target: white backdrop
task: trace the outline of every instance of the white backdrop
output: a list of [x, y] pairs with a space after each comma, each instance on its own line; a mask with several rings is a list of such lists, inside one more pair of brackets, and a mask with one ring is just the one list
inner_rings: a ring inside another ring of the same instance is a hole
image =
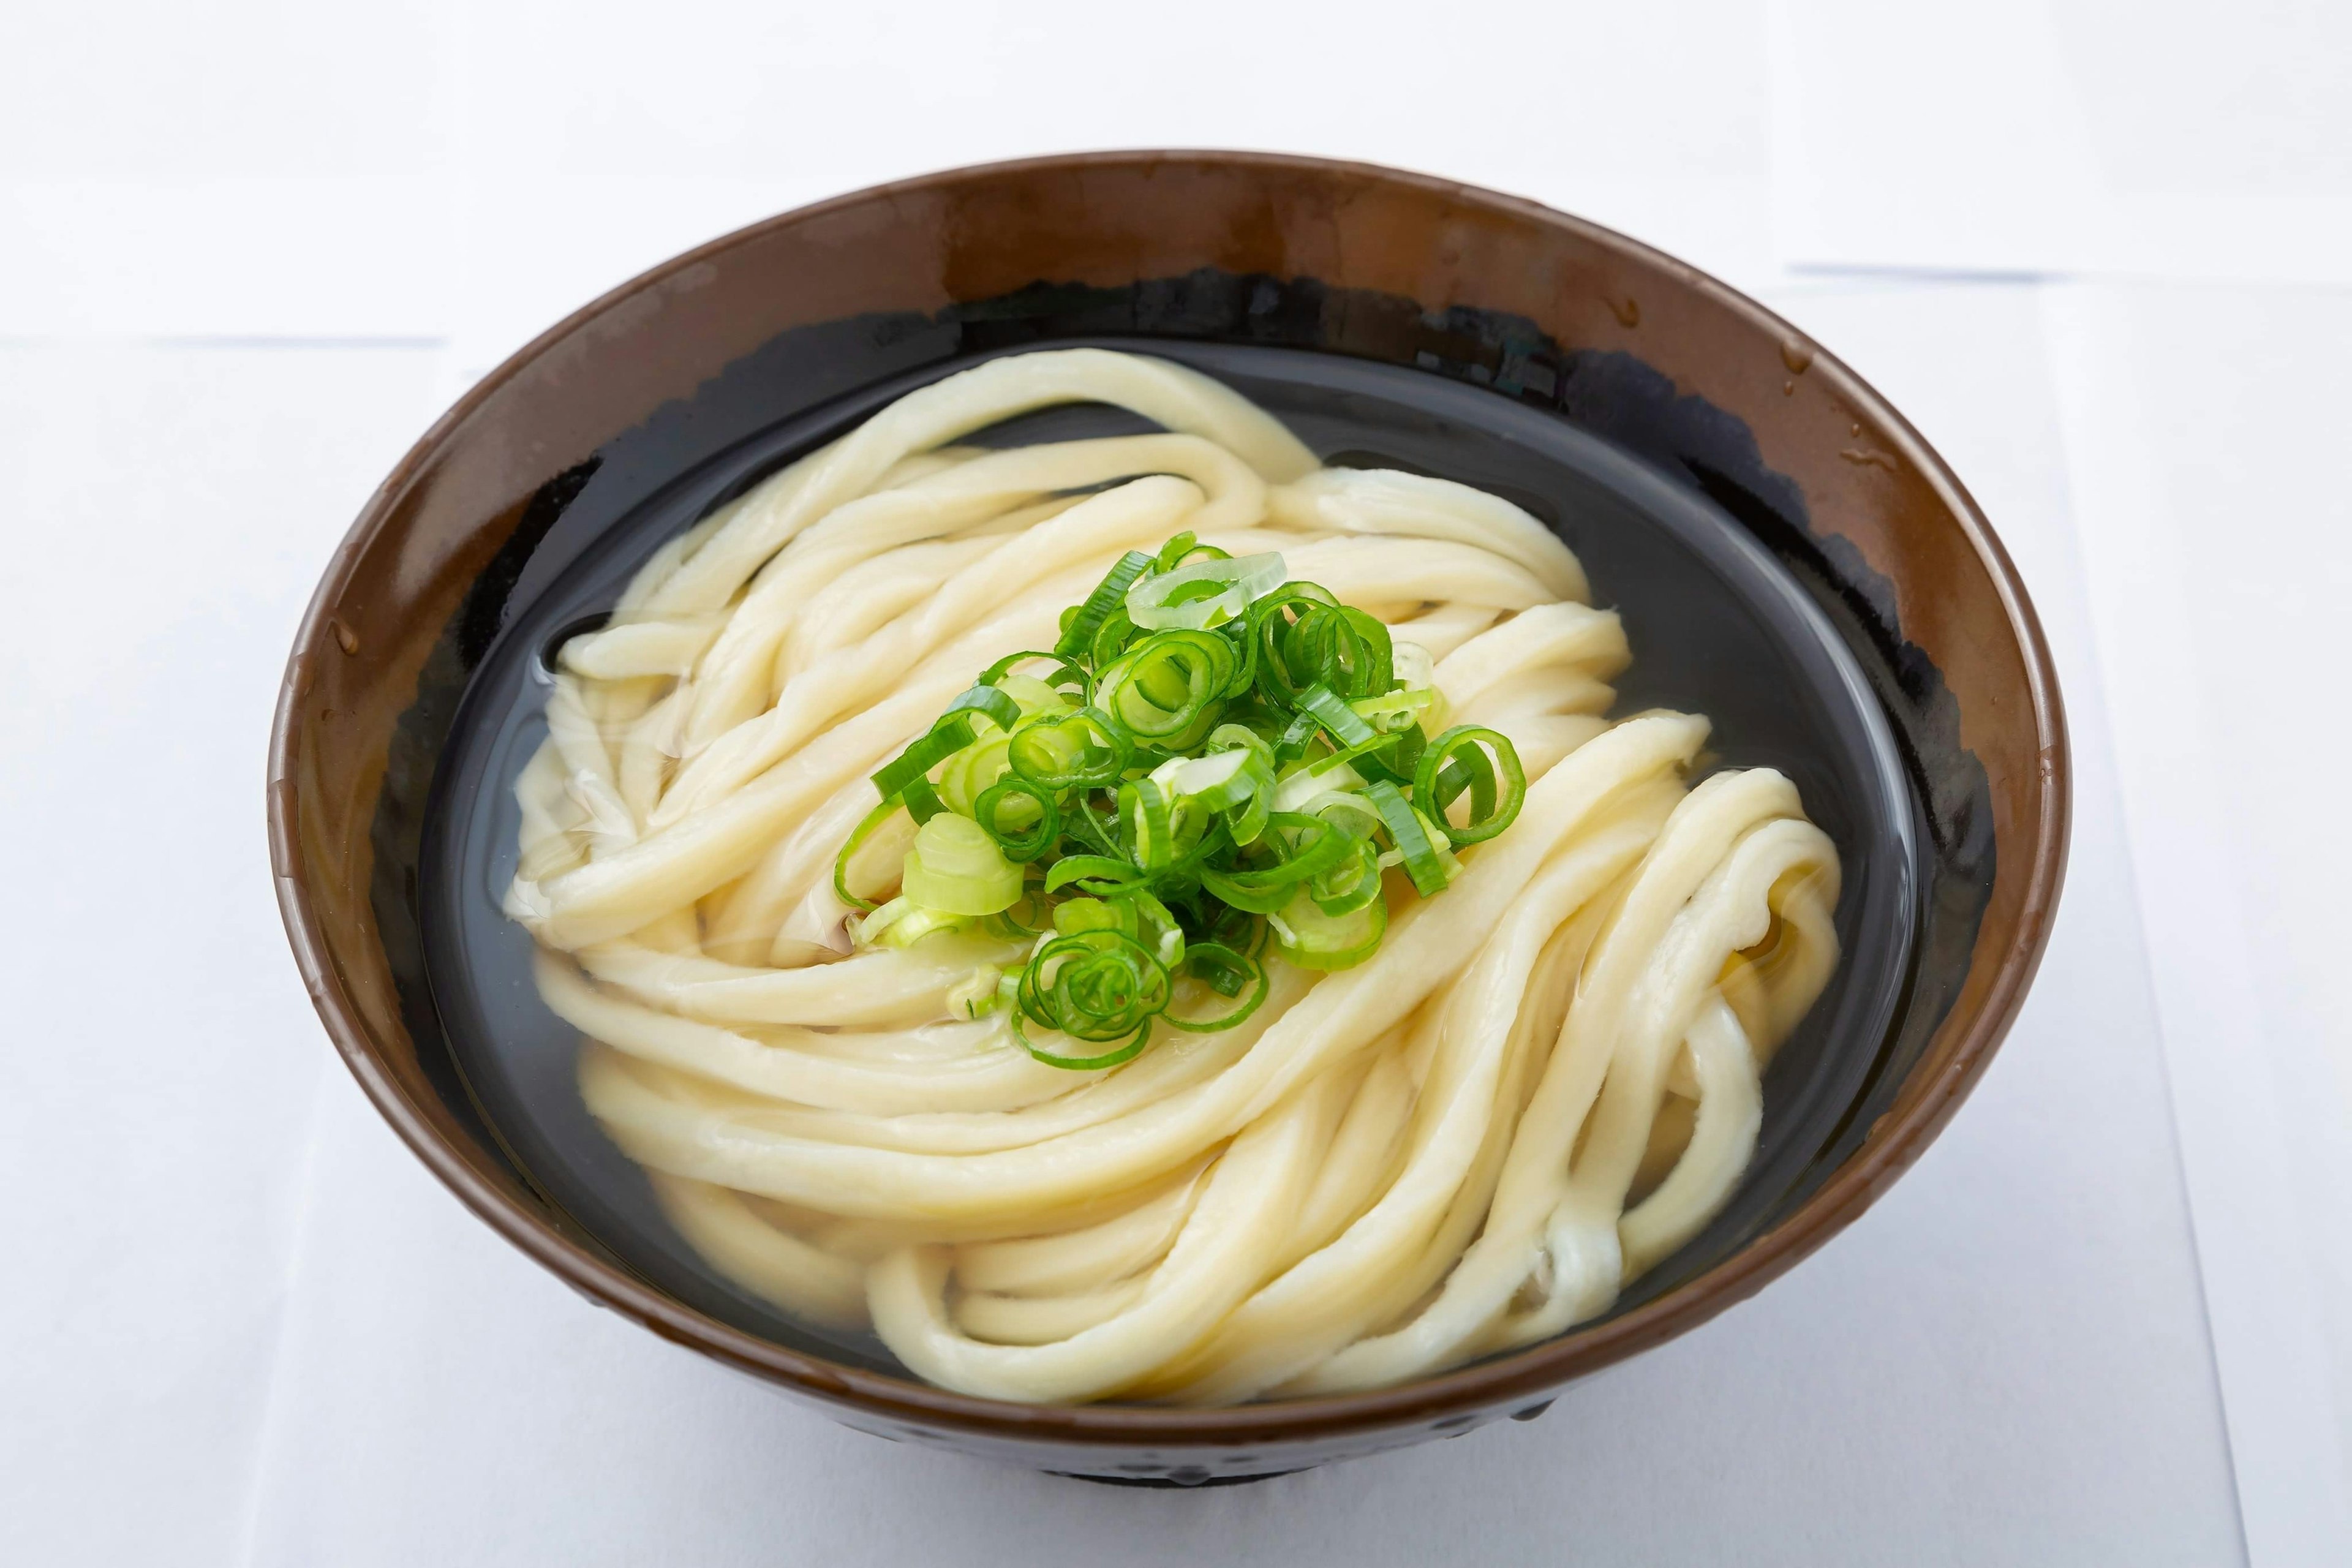
[[[2335, 805], [2347, 759], [2334, 637], [2352, 576], [2352, 508], [2336, 476], [2352, 312], [2352, 25], [2339, 5], [2025, 0], [1893, 10], [1832, 0], [1322, 7], [1202, 0], [1179, 14], [1057, 5], [272, 2], [142, 3], [12, 15], [0, 55], [0, 512], [14, 591], [1, 617], [0, 976], [15, 999], [0, 1103], [0, 1559], [218, 1564], [1177, 1561], [2304, 1563], [2351, 1561], [2352, 1031], [2336, 999], [2352, 852]], [[2080, 768], [2074, 858], [2056, 941], [2018, 1030], [1945, 1139], [1863, 1223], [1750, 1305], [1565, 1395], [1543, 1420], [1244, 1489], [1157, 1496], [1030, 1477], [851, 1435], [585, 1305], [470, 1220], [391, 1139], [331, 1057], [278, 935], [259, 828], [261, 753], [280, 663], [308, 588], [373, 483], [456, 391], [544, 324], [641, 267], [728, 227], [812, 198], [940, 165], [1061, 149], [1147, 144], [1273, 147], [1402, 163], [1528, 195], [1635, 233], [1757, 292], [1888, 392], [1961, 472], [2016, 554], [2058, 650]]]

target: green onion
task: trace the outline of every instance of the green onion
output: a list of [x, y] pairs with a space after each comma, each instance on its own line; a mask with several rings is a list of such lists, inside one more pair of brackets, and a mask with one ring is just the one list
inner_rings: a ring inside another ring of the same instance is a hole
[[[1515, 748], [1507, 737], [1491, 729], [1463, 725], [1453, 727], [1429, 743], [1417, 763], [1414, 778], [1414, 797], [1429, 815], [1444, 825], [1447, 837], [1455, 846], [1482, 842], [1499, 835], [1516, 819], [1525, 800], [1526, 777]], [[1472, 799], [1465, 822], [1455, 826], [1445, 813], [1466, 791]]]
[[1236, 558], [1201, 560], [1142, 579], [1129, 590], [1125, 602], [1129, 616], [1136, 626], [1149, 629], [1216, 627], [1243, 615], [1251, 604], [1281, 584], [1287, 572], [1281, 554], [1272, 552]]
[[1350, 853], [1353, 840], [1346, 831], [1318, 817], [1280, 812], [1269, 814], [1269, 831], [1260, 842], [1259, 863], [1233, 871], [1207, 868], [1201, 877], [1204, 889], [1231, 906], [1255, 913], [1271, 913], [1286, 906], [1298, 884], [1338, 867]]
[[1419, 723], [1426, 713], [1435, 706], [1438, 695], [1433, 687], [1412, 689], [1400, 687], [1382, 695], [1357, 700], [1348, 705], [1379, 732], [1393, 732]]
[[1238, 910], [1211, 900], [1203, 911], [1196, 914], [1196, 925], [1205, 931], [1207, 943], [1229, 948], [1255, 960], [1264, 950], [1269, 931], [1265, 919], [1251, 912]]
[[1106, 892], [1100, 897], [1081, 897], [1066, 900], [1054, 910], [1053, 928], [1064, 936], [1094, 930], [1114, 930], [1135, 941], [1165, 967], [1178, 964], [1188, 949], [1181, 922], [1163, 902], [1138, 888], [1129, 887]]
[[954, 699], [942, 714], [944, 720], [966, 714], [984, 715], [1001, 731], [1010, 731], [1022, 717], [1021, 706], [1012, 694], [994, 685], [976, 684]]
[[1115, 814], [1098, 815], [1087, 792], [1075, 792], [1067, 798], [1064, 822], [1069, 840], [1076, 840], [1078, 855], [1108, 858], [1134, 876], [1141, 874], [1120, 856]]
[[1049, 894], [1075, 886], [1090, 894], [1116, 891], [1141, 883], [1143, 873], [1127, 858], [1111, 856], [1076, 855], [1057, 860], [1047, 872], [1045, 886]]
[[924, 777], [940, 763], [971, 742], [969, 723], [960, 718], [940, 722], [921, 739], [909, 745], [897, 759], [872, 775], [872, 782], [886, 802], [900, 794], [910, 780]]
[[1179, 744], [1196, 728], [1203, 733], [1217, 721], [1212, 706], [1223, 702], [1223, 690], [1238, 656], [1231, 642], [1209, 631], [1178, 629], [1155, 633], [1136, 643], [1102, 671], [1097, 684], [1097, 706], [1129, 734], [1142, 740], [1170, 739]]
[[943, 805], [961, 815], [976, 816], [975, 804], [982, 793], [1011, 772], [1008, 758], [1010, 736], [992, 732], [952, 754], [938, 770], [935, 787]]
[[1328, 971], [1353, 967], [1376, 951], [1387, 927], [1386, 903], [1378, 899], [1343, 916], [1326, 915], [1303, 889], [1285, 907], [1268, 915], [1268, 922], [1282, 956], [1299, 967]]
[[1199, 545], [1194, 532], [1187, 529], [1167, 540], [1156, 555], [1154, 568], [1159, 574], [1173, 572], [1196, 552], [1205, 552], [1213, 558], [1224, 559], [1226, 552], [1213, 546]]
[[903, 948], [939, 931], [961, 930], [970, 923], [968, 918], [927, 907], [902, 894], [855, 922], [855, 939], [862, 945]]
[[1024, 1024], [1024, 1013], [1017, 1005], [1007, 1014], [1008, 1022], [1017, 1040], [1037, 1060], [1050, 1066], [1078, 1071], [1095, 1070], [1121, 1065], [1139, 1055], [1150, 1039], [1152, 1019], [1146, 1017], [1127, 1040], [1111, 1049], [1092, 1057], [1076, 1057], [1043, 1048], [1030, 1038]]
[[1275, 760], [1274, 749], [1266, 738], [1246, 725], [1238, 723], [1222, 723], [1213, 729], [1207, 738], [1206, 748], [1211, 754], [1232, 750], [1244, 750], [1271, 767]]
[[1184, 975], [1214, 994], [1234, 1004], [1223, 1011], [1209, 1016], [1178, 1012], [1172, 1005], [1161, 1015], [1173, 1027], [1193, 1033], [1215, 1032], [1232, 1028], [1251, 1016], [1265, 999], [1269, 982], [1263, 966], [1251, 958], [1220, 942], [1192, 943], [1186, 950], [1183, 963]]
[[[994, 663], [981, 677], [978, 685], [1008, 687], [1013, 679], [1034, 679], [1038, 685], [1058, 696], [1065, 696], [1065, 689], [1075, 694], [1065, 697], [1073, 706], [1082, 705], [1092, 682], [1084, 668], [1063, 655], [1049, 652], [1025, 651], [1009, 655]], [[1053, 666], [1052, 679], [1016, 677], [1013, 667], [1032, 660], [1045, 660]]]
[[1427, 742], [1426, 731], [1417, 724], [1395, 731], [1393, 748], [1381, 753], [1379, 769], [1402, 787], [1410, 787]]
[[837, 855], [834, 874], [834, 889], [843, 903], [868, 912], [878, 907], [876, 902], [861, 897], [850, 889], [847, 879], [849, 864], [877, 829], [901, 810], [901, 805], [897, 799], [884, 801], [870, 811], [853, 831]]
[[953, 915], [982, 917], [1009, 908], [1021, 899], [1023, 880], [1019, 868], [1007, 860], [995, 841], [973, 820], [950, 813], [940, 813], [922, 825], [906, 858], [902, 882], [905, 896], [919, 906]]
[[[1423, 897], [1436, 897], [1462, 869], [1452, 850], [1503, 833], [1524, 804], [1525, 776], [1510, 742], [1494, 730], [1463, 725], [1429, 739], [1446, 710], [1428, 654], [1316, 584], [1286, 581], [1279, 555], [1234, 557], [1181, 532], [1153, 552], [1128, 551], [1084, 602], [1065, 612], [1055, 647], [1001, 658], [872, 780], [880, 797], [835, 857], [835, 891], [867, 914], [851, 923], [861, 945], [900, 945], [975, 924], [998, 940], [1033, 942], [1026, 963], [996, 979], [985, 965], [952, 992], [956, 1009], [975, 1017], [1003, 1007], [1015, 1037], [1041, 1061], [1086, 1071], [1117, 1066], [1146, 1047], [1160, 1019], [1179, 1031], [1228, 1029], [1251, 1016], [1270, 989], [1264, 952], [1317, 971], [1349, 967], [1375, 952], [1387, 929], [1391, 867]], [[902, 811], [915, 831], [901, 858], [898, 895], [877, 908], [851, 885], [851, 864]]]
[[1055, 656], [1065, 659], [1076, 658], [1093, 648], [1095, 637], [1108, 617], [1121, 605], [1131, 584], [1154, 565], [1153, 556], [1129, 550], [1116, 563], [1081, 605], [1066, 615], [1060, 637], [1053, 650]]
[[1266, 595], [1251, 607], [1251, 633], [1257, 646], [1261, 687], [1280, 701], [1294, 703], [1307, 688], [1320, 683], [1346, 699], [1378, 695], [1392, 686], [1392, 644], [1385, 626], [1364, 612], [1337, 603], [1327, 592], [1312, 584], [1292, 583]]
[[1134, 748], [1098, 710], [1084, 709], [1065, 716], [1034, 719], [1024, 724], [1008, 741], [1007, 759], [1012, 771], [1028, 781], [1055, 791], [1115, 784], [1128, 765]]
[[1349, 787], [1335, 787], [1308, 797], [1295, 808], [1304, 815], [1314, 816], [1337, 827], [1361, 842], [1370, 842], [1381, 829], [1384, 822], [1379, 811], [1364, 795], [1360, 781]]
[[1406, 870], [1417, 891], [1425, 898], [1444, 889], [1451, 878], [1418, 814], [1393, 784], [1382, 780], [1369, 784], [1363, 793], [1378, 811]]
[[1088, 661], [1093, 669], [1100, 670], [1108, 667], [1135, 640], [1137, 631], [1122, 605], [1113, 610], [1095, 634], [1089, 646]]
[[1131, 933], [1165, 967], [1172, 969], [1183, 960], [1189, 947], [1181, 924], [1171, 910], [1150, 892], [1139, 889], [1116, 900], [1134, 910], [1135, 929]]
[[1391, 654], [1392, 676], [1400, 690], [1417, 692], [1433, 689], [1434, 676], [1433, 660], [1428, 649], [1415, 642], [1392, 643]]
[[[1053, 931], [1064, 935], [1072, 935], [1088, 930], [1122, 930], [1121, 912], [1105, 899], [1091, 897], [1079, 897], [1065, 900], [1055, 908], [1052, 919]], [[1131, 913], [1125, 924], [1131, 928], [1134, 923]], [[1130, 928], [1126, 934], [1134, 935]]]
[[1025, 880], [1021, 897], [1004, 910], [982, 919], [981, 927], [986, 933], [1001, 940], [1016, 942], [1036, 937], [1051, 926], [1054, 912], [1042, 888]]
[[[1171, 990], [1167, 970], [1136, 939], [1118, 930], [1097, 927], [1057, 935], [1041, 944], [1022, 974], [1015, 997], [1014, 1028], [1024, 1046], [1041, 1060], [1087, 1070], [1129, 1059], [1148, 1041], [1153, 1019], [1166, 1008]], [[1024, 1021], [1090, 1044], [1116, 1043], [1111, 1050], [1097, 1056], [1070, 1057], [1040, 1049], [1021, 1026]]]
[[907, 781], [900, 792], [900, 796], [910, 817], [919, 825], [925, 824], [947, 809], [928, 778], [919, 773]]
[[1327, 915], [1339, 916], [1361, 908], [1384, 894], [1382, 857], [1375, 845], [1367, 840], [1355, 843], [1351, 855], [1336, 867], [1307, 880], [1307, 891], [1318, 909]]
[[1274, 743], [1277, 766], [1303, 759], [1321, 730], [1311, 713], [1301, 712], [1293, 716]]
[[966, 1018], [977, 1018], [995, 1010], [1002, 1003], [1001, 984], [1003, 972], [994, 964], [982, 964], [975, 967], [966, 980], [948, 991], [943, 999], [950, 1012]]
[[884, 800], [900, 793], [910, 780], [925, 776], [943, 759], [972, 743], [975, 737], [973, 721], [984, 717], [1001, 731], [1011, 731], [1023, 714], [1013, 696], [991, 685], [980, 684], [967, 689], [952, 701], [925, 736], [908, 747], [900, 756], [871, 777]]
[[1373, 744], [1379, 738], [1369, 723], [1328, 687], [1318, 683], [1302, 693], [1297, 703], [1300, 712], [1312, 717], [1341, 747], [1357, 748]]
[[1167, 868], [1176, 859], [1177, 826], [1167, 794], [1150, 778], [1121, 785], [1118, 792], [1122, 847], [1136, 865], [1147, 872]]
[[[1060, 840], [1060, 812], [1055, 794], [1031, 781], [1017, 777], [1002, 778], [977, 796], [973, 813], [974, 821], [996, 844], [1004, 859], [1022, 864], [1035, 858]], [[1031, 824], [1026, 830], [1006, 825], [1008, 805], [1016, 819], [1024, 818]]]

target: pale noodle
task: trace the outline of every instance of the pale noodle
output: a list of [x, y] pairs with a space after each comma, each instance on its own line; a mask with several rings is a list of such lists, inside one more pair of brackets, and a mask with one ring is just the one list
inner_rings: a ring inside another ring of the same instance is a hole
[[[1760, 768], [1685, 784], [1708, 725], [1669, 711], [1604, 720], [1629, 652], [1616, 615], [1587, 606], [1584, 572], [1555, 534], [1511, 503], [1443, 479], [1325, 468], [1276, 422], [1210, 378], [1150, 358], [1075, 349], [1003, 358], [912, 394], [718, 512], [646, 563], [605, 628], [563, 648], [542, 747], [521, 775], [522, 856], [507, 909], [539, 937], [541, 995], [585, 1037], [582, 1092], [608, 1134], [646, 1168], [678, 1231], [740, 1287], [810, 1321], [872, 1329], [917, 1374], [958, 1391], [1013, 1400], [1223, 1402], [1383, 1386], [1545, 1337], [1607, 1310], [1625, 1284], [1696, 1234], [1738, 1185], [1758, 1139], [1762, 1068], [1834, 967], [1838, 858], [1781, 775]], [[1452, 717], [1509, 735], [1531, 780], [1520, 816], [1426, 902], [1397, 881], [1388, 937], [1360, 966], [1319, 975], [1271, 960], [1268, 1000], [1231, 1032], [1163, 1036], [1127, 1066], [1079, 1073], [1034, 1060], [997, 1017], [955, 1022], [949, 997], [983, 964], [1017, 965], [1023, 949], [965, 931], [849, 955], [831, 874], [837, 851], [877, 798], [866, 775], [911, 742], [991, 660], [1040, 645], [1118, 557], [1183, 529], [1237, 555], [1268, 551], [1427, 650]], [[950, 443], [1016, 413], [1074, 401], [1124, 406], [1171, 433], [983, 453]]]

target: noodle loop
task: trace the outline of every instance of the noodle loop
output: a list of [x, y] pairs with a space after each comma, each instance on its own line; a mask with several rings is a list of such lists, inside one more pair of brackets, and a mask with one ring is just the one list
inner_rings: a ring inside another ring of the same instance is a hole
[[[1692, 783], [1707, 723], [1669, 711], [1606, 720], [1629, 647], [1559, 538], [1511, 502], [1434, 478], [1324, 468], [1280, 424], [1207, 376], [1140, 356], [1077, 349], [1000, 358], [909, 395], [718, 511], [649, 559], [605, 626], [562, 648], [542, 746], [520, 775], [520, 858], [505, 908], [537, 937], [540, 994], [584, 1037], [581, 1092], [696, 1251], [740, 1289], [818, 1324], [870, 1328], [919, 1376], [1003, 1400], [1220, 1403], [1383, 1387], [1537, 1341], [1593, 1318], [1724, 1208], [1757, 1147], [1764, 1068], [1837, 963], [1838, 855], [1775, 771], [1720, 771]], [[1076, 401], [1121, 405], [1169, 433], [982, 453], [952, 443], [1015, 414]]]

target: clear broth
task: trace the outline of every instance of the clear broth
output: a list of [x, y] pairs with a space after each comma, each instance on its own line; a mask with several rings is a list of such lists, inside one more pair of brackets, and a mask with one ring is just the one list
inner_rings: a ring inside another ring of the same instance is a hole
[[[1909, 990], [1921, 923], [1920, 811], [1885, 713], [1853, 655], [1797, 579], [1717, 504], [1603, 438], [1536, 407], [1418, 371], [1307, 349], [1104, 338], [1095, 342], [1181, 361], [1224, 381], [1279, 417], [1331, 466], [1401, 468], [1465, 482], [1514, 500], [1556, 531], [1584, 563], [1597, 604], [1621, 611], [1633, 654], [1614, 712], [1664, 707], [1706, 714], [1715, 724], [1706, 759], [1715, 766], [1774, 766], [1796, 782], [1808, 812], [1838, 846], [1846, 876], [1836, 921], [1844, 954], [1834, 979], [1768, 1071], [1759, 1149], [1738, 1194], [1707, 1230], [1623, 1292], [1617, 1311], [1650, 1299], [1737, 1248], [1816, 1167], [1882, 1063]], [[432, 1003], [475, 1106], [518, 1167], [582, 1233], [627, 1268], [713, 1317], [788, 1345], [880, 1370], [903, 1371], [876, 1339], [818, 1330], [746, 1293], [712, 1269], [667, 1225], [639, 1169], [605, 1138], [583, 1106], [575, 1077], [580, 1037], [542, 1005], [530, 975], [531, 938], [499, 910], [515, 864], [520, 817], [512, 784], [543, 737], [552, 649], [608, 611], [641, 562], [706, 512], [905, 393], [985, 357], [933, 365], [780, 423], [680, 476], [543, 576], [534, 556], [507, 625], [469, 682], [432, 786], [417, 894]], [[1023, 416], [971, 438], [982, 445], [1010, 446], [1152, 429], [1121, 410], [1082, 405]]]

